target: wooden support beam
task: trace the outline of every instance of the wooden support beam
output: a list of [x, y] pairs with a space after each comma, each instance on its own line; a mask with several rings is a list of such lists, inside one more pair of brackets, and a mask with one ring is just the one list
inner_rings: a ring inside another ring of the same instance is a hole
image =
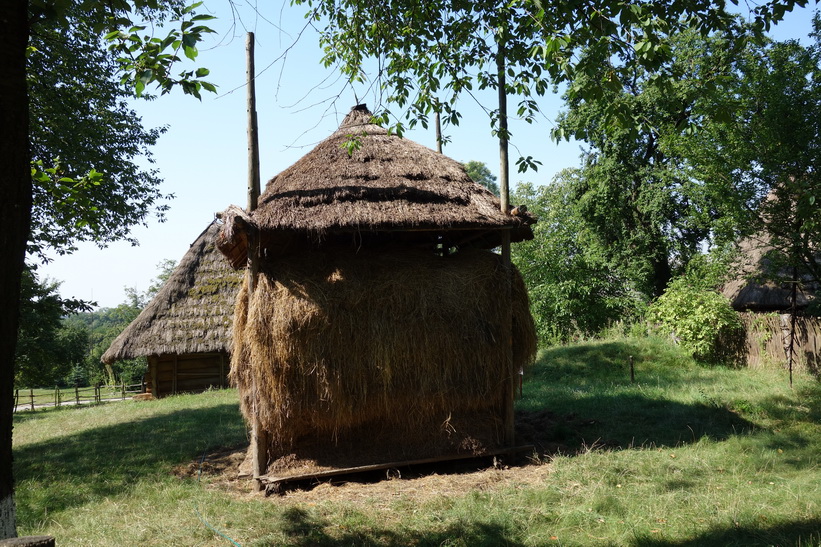
[[311, 480], [316, 481], [341, 476], [354, 475], [386, 469], [397, 469], [421, 465], [450, 462], [474, 460], [484, 458], [530, 452], [534, 450], [534, 445], [521, 445], [523, 446], [507, 447], [487, 451], [478, 455], [454, 454], [420, 459], [379, 463], [359, 466], [326, 470], [287, 476], [263, 476], [259, 479], [265, 484], [267, 493], [274, 493], [284, 484]]

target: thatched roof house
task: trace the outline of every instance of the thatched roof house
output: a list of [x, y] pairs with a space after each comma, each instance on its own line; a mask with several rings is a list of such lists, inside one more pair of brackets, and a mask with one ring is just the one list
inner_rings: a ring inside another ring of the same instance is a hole
[[[721, 291], [730, 301], [733, 308], [738, 311], [746, 333], [746, 358], [748, 366], [783, 366], [787, 361], [791, 329], [790, 313], [792, 305], [792, 273], [790, 269], [778, 268], [770, 254], [775, 251], [765, 236], [752, 236], [739, 243], [739, 259], [736, 265], [736, 276], [722, 286]], [[796, 306], [798, 313], [796, 324], [795, 352], [798, 367], [817, 372], [821, 363], [821, 322], [818, 318], [804, 315], [804, 311], [815, 298], [818, 291], [818, 283], [809, 276], [799, 271], [799, 284], [796, 293]]]
[[[736, 268], [737, 272], [736, 277], [723, 285], [722, 292], [730, 301], [733, 308], [739, 311], [772, 312], [787, 312], [792, 304], [792, 272], [787, 269], [777, 269], [770, 255], [774, 250], [765, 236], [745, 238], [739, 245], [739, 258]], [[799, 309], [804, 309], [813, 300], [818, 289], [817, 282], [799, 270], [799, 288], [797, 292], [796, 305]]]
[[210, 386], [226, 386], [232, 335], [233, 313], [242, 274], [231, 269], [214, 245], [220, 226], [215, 220], [194, 241], [169, 278], [152, 300], [137, 317], [114, 341], [101, 358], [104, 363], [144, 356], [148, 358], [149, 368], [146, 378], [148, 389], [155, 397], [181, 392], [200, 391]]
[[[507, 230], [514, 242], [531, 237], [532, 216], [501, 213], [498, 198], [469, 178], [461, 164], [417, 143], [395, 136], [371, 122], [370, 112], [358, 106], [345, 119], [339, 129], [307, 155], [271, 180], [259, 200], [259, 208], [250, 214], [235, 207], [223, 213], [224, 228], [217, 243], [235, 267], [245, 266], [250, 240], [261, 265], [253, 290], [245, 283], [237, 302], [231, 379], [239, 388], [244, 416], [269, 437], [267, 469], [282, 474], [295, 461], [323, 467], [478, 453], [501, 445], [506, 386], [514, 374], [532, 362], [537, 344], [525, 287], [518, 273], [488, 249], [498, 245]], [[354, 138], [358, 148], [349, 154], [347, 146]]]

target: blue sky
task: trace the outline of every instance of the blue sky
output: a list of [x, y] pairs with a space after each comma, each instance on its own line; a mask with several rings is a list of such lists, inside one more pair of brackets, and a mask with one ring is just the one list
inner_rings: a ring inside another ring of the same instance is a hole
[[[40, 268], [41, 275], [62, 282], [60, 291], [63, 296], [93, 300], [103, 307], [113, 307], [125, 300], [124, 286], [144, 291], [157, 274], [157, 264], [164, 259], [179, 260], [217, 212], [232, 204], [245, 205], [247, 154], [245, 88], [245, 32], [255, 32], [257, 80], [256, 85], [262, 184], [289, 166], [337, 128], [345, 114], [358, 100], [376, 107], [366, 88], [344, 89], [338, 75], [323, 68], [315, 30], [305, 29], [304, 8], [287, 2], [261, 2], [257, 12], [251, 5], [235, 1], [236, 11], [233, 15], [226, 0], [209, 0], [197, 10], [218, 16], [210, 25], [219, 32], [201, 46], [196, 66], [206, 66], [212, 71], [207, 79], [218, 86], [218, 95], [204, 94], [201, 102], [177, 92], [151, 101], [133, 102], [146, 127], [168, 126], [168, 130], [154, 149], [155, 166], [164, 180], [162, 192], [175, 194], [164, 224], [150, 218], [147, 226], [133, 229], [140, 246], [117, 242], [102, 250], [91, 244], [83, 244], [75, 254], [55, 258], [49, 265]], [[561, 107], [560, 97], [551, 95], [539, 102], [546, 117], [538, 124], [512, 123], [514, 149], [511, 156], [532, 156], [543, 163], [538, 172], [511, 173], [512, 183], [523, 180], [545, 185], [562, 169], [579, 165], [579, 144], [552, 142], [548, 134]], [[478, 160], [487, 163], [492, 172], [498, 173], [498, 143], [491, 135], [489, 121], [481, 106], [467, 99], [459, 105], [464, 116], [460, 126], [445, 130], [452, 140], [443, 153], [460, 161]], [[772, 32], [776, 39], [805, 38], [811, 27], [812, 9], [803, 9], [793, 13]], [[432, 148], [436, 147], [433, 129], [408, 132], [407, 137]], [[487, 97], [487, 106], [492, 107], [493, 97]]]

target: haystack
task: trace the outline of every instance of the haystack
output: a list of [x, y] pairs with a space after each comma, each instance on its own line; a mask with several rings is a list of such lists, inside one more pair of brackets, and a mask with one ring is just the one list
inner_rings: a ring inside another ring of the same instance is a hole
[[[429, 454], [431, 441], [442, 441], [435, 451], [462, 444], [472, 437], [485, 437], [482, 444], [499, 445], [502, 424], [492, 422], [490, 430], [448, 430], [447, 420], [466, 419], [476, 414], [496, 415], [502, 404], [502, 382], [508, 373], [505, 352], [510, 352], [510, 342], [505, 343], [505, 315], [511, 307], [500, 287], [505, 286], [507, 273], [496, 254], [478, 249], [445, 257], [423, 252], [306, 253], [266, 264], [251, 298], [245, 285], [238, 296], [231, 380], [240, 388], [244, 416], [258, 418], [268, 427], [276, 453], [289, 452], [300, 439], [325, 438], [326, 443], [367, 426], [394, 431], [402, 441], [392, 447], [405, 458], [419, 445]], [[530, 364], [537, 346], [525, 285], [517, 274], [513, 287], [513, 364], [517, 370]], [[432, 432], [419, 429], [433, 420], [438, 431]]]
[[[791, 330], [792, 284], [792, 271], [778, 270], [769, 256], [773, 249], [765, 236], [748, 237], [739, 244], [740, 257], [736, 267], [737, 275], [723, 286], [721, 291], [730, 301], [732, 306], [738, 313], [746, 332], [747, 364], [752, 367], [771, 366], [784, 366], [787, 362]], [[817, 283], [808, 275], [804, 275], [799, 271], [799, 284], [796, 296], [797, 307], [795, 350], [797, 368], [817, 373], [821, 366], [821, 319], [807, 315], [803, 312], [815, 298], [818, 291]]]
[[525, 212], [503, 214], [497, 197], [471, 180], [460, 163], [375, 125], [368, 110], [358, 106], [346, 118], [338, 130], [295, 164], [270, 180], [259, 200], [259, 208], [249, 213], [234, 206], [225, 212], [218, 244], [234, 267], [244, 267], [250, 253], [261, 262], [253, 291], [245, 285], [237, 301], [231, 379], [239, 388], [245, 418], [267, 433], [268, 471], [281, 470], [295, 461], [322, 467], [357, 465], [459, 453], [474, 454], [503, 445], [503, 420], [512, 376], [532, 362], [537, 343], [526, 290], [517, 271], [488, 250], [500, 244], [504, 230], [516, 241], [531, 238], [534, 218]]
[[221, 226], [213, 221], [196, 239], [157, 294], [134, 320], [112, 343], [102, 357], [103, 363], [110, 364], [118, 360], [147, 356], [149, 368], [145, 378], [147, 390], [157, 397], [175, 393], [201, 391], [211, 386], [225, 386], [229, 367], [234, 305], [243, 275], [230, 267], [215, 247], [215, 240]]

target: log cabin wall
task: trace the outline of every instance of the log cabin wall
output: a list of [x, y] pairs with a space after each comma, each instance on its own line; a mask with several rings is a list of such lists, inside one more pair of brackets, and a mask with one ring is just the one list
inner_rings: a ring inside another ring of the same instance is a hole
[[149, 366], [145, 378], [147, 392], [158, 398], [179, 393], [192, 393], [204, 391], [210, 387], [225, 387], [229, 384], [227, 378], [230, 359], [227, 353], [204, 353], [181, 355], [167, 355], [152, 356], [148, 358]]

